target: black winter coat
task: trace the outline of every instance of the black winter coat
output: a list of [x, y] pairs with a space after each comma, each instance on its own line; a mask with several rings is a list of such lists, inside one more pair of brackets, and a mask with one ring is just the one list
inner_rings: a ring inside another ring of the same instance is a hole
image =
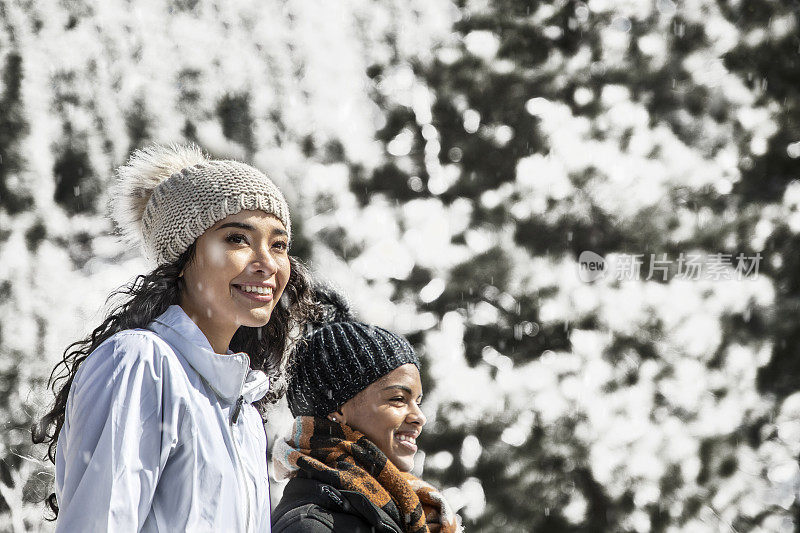
[[271, 515], [273, 533], [403, 533], [403, 529], [384, 511], [375, 505], [359, 492], [337, 489], [320, 481], [304, 477], [295, 477], [289, 481], [284, 490], [281, 500]]

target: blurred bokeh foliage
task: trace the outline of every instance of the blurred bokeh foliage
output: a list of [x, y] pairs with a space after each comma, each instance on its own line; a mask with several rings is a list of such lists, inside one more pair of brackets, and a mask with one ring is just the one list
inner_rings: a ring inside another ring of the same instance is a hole
[[[51, 399], [44, 385], [63, 348], [100, 321], [108, 293], [151, 265], [114, 237], [105, 215], [107, 185], [130, 151], [149, 142], [197, 142], [213, 155], [249, 161], [273, 175], [293, 206], [294, 252], [349, 294], [363, 318], [407, 334], [422, 355], [429, 424], [421, 438], [426, 479], [442, 487], [470, 531], [790, 531], [800, 529], [800, 392], [800, 181], [800, 3], [796, 0], [521, 1], [517, 0], [282, 2], [104, 2], [0, 0], [0, 528], [11, 531], [48, 530], [41, 499], [52, 483], [52, 469], [30, 443], [27, 426]], [[729, 271], [738, 254], [760, 258], [758, 274], [746, 279], [682, 279], [675, 267], [680, 254], [723, 254]], [[580, 281], [577, 258], [586, 250], [602, 255], [642, 254], [642, 279]], [[287, 411], [278, 407], [267, 425], [272, 440], [287, 428]], [[672, 260], [664, 276], [647, 276], [659, 256]]]

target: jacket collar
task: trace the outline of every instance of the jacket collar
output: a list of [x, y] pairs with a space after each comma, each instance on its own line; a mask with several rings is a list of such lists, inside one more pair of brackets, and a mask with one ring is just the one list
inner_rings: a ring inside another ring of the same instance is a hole
[[179, 305], [171, 305], [166, 311], [147, 326], [171, 345], [207, 383], [221, 399], [229, 403], [234, 403], [241, 395], [246, 402], [251, 403], [262, 398], [269, 391], [269, 379], [262, 371], [250, 369], [250, 358], [244, 353], [217, 354], [213, 350], [208, 340], [199, 328], [183, 310]]
[[307, 505], [318, 506], [333, 512], [347, 513], [356, 516], [360, 516], [375, 532], [386, 531], [397, 533], [402, 533], [402, 527], [389, 516], [385, 511], [374, 504], [364, 495], [355, 491], [337, 489], [330, 485], [316, 479], [305, 477], [305, 473], [299, 473], [294, 477], [285, 486], [281, 500], [271, 514], [273, 524], [279, 522], [282, 517], [293, 510]]

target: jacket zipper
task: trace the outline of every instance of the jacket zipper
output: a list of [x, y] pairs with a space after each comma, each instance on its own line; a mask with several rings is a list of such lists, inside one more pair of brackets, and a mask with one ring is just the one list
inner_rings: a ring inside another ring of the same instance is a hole
[[234, 425], [238, 422], [238, 418], [243, 404], [243, 396], [240, 396], [237, 400], [232, 412], [230, 423]]
[[245, 511], [245, 531], [250, 532], [250, 522], [251, 496], [246, 477], [245, 466], [240, 454], [238, 441], [233, 428], [237, 424], [243, 403], [243, 396], [239, 396], [233, 410], [230, 421], [231, 425], [231, 437], [238, 466], [237, 472], [243, 482], [245, 495], [245, 503], [246, 507]]

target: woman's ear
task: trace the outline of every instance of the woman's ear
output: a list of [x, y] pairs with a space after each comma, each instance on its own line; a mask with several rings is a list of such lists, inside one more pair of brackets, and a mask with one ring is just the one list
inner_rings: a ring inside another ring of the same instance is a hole
[[338, 423], [346, 424], [347, 422], [345, 416], [340, 408], [339, 410], [332, 412], [327, 415], [327, 418], [332, 421]]

